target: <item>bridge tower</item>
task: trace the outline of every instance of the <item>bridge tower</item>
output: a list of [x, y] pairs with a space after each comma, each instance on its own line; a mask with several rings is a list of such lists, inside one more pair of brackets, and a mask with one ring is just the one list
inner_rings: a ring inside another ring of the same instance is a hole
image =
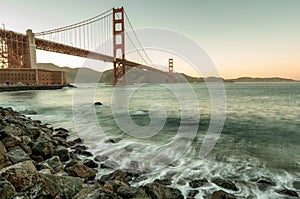
[[173, 69], [173, 58], [170, 58], [169, 61], [169, 83], [174, 83], [175, 81], [175, 79]]
[[124, 8], [122, 7], [120, 8], [113, 8], [113, 48], [114, 66], [113, 70], [114, 68], [113, 84], [120, 83], [125, 83], [125, 35], [124, 29], [125, 31], [124, 22]]

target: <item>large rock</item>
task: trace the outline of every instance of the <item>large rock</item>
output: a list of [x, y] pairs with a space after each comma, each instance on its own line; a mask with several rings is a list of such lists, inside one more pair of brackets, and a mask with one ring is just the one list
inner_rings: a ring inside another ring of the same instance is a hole
[[59, 157], [58, 156], [54, 156], [44, 161], [43, 163], [47, 163], [49, 166], [50, 167], [52, 168], [54, 172], [58, 172], [63, 170], [63, 164], [61, 162]]
[[207, 179], [204, 178], [202, 179], [191, 180], [193, 181], [189, 182], [189, 185], [193, 188], [197, 188], [203, 186], [203, 185], [208, 183]]
[[109, 174], [101, 176], [100, 180], [98, 181], [102, 184], [105, 184], [106, 181], [111, 180], [117, 180], [122, 182], [126, 184], [127, 185], [129, 185], [129, 183], [126, 177], [127, 177], [127, 174], [124, 172], [120, 170], [117, 170]]
[[282, 195], [292, 196], [293, 197], [297, 197], [298, 199], [299, 196], [296, 191], [288, 189], [284, 189], [276, 191], [278, 193]]
[[[60, 176], [54, 175], [44, 174], [44, 190], [47, 190], [47, 187], [49, 187], [47, 183], [51, 183], [56, 186], [57, 191], [56, 198], [61, 198], [61, 199], [65, 198], [66, 199], [70, 199], [78, 193], [82, 188], [84, 181], [83, 179], [75, 177], [67, 176]], [[55, 193], [55, 192], [56, 191], [52, 192]]]
[[230, 194], [222, 190], [218, 190], [220, 191], [215, 191], [212, 195], [212, 199], [236, 199], [236, 197], [232, 194]]
[[52, 198], [59, 199], [70, 199], [79, 192], [82, 188], [83, 183], [83, 179], [78, 178], [74, 177], [65, 176], [61, 176], [46, 174], [40, 174], [38, 180], [34, 183], [22, 190], [17, 194], [22, 195], [27, 197], [30, 199]]
[[59, 157], [61, 161], [65, 162], [69, 160], [70, 158], [70, 154], [68, 150], [65, 146], [57, 146], [55, 150], [56, 153]]
[[11, 165], [11, 163], [8, 158], [7, 156], [6, 149], [2, 142], [0, 140], [0, 170], [3, 168]]
[[84, 178], [86, 180], [93, 180], [95, 178], [96, 172], [92, 169], [84, 165], [83, 163], [76, 160], [75, 160], [68, 164], [67, 163], [65, 170], [68, 174], [68, 175], [78, 177]]
[[258, 187], [261, 191], [265, 191], [271, 186], [275, 186], [276, 184], [272, 181], [268, 179], [261, 179], [257, 181]]
[[6, 126], [4, 129], [5, 133], [8, 135], [10, 135], [19, 136], [23, 134], [23, 130], [22, 129], [18, 127], [13, 125], [8, 125], [10, 126]]
[[142, 198], [143, 199], [150, 199], [147, 195], [144, 190], [139, 188], [127, 186], [122, 186], [118, 188], [117, 192], [120, 197], [128, 199], [134, 199], [132, 198], [138, 199]]
[[229, 190], [238, 191], [238, 189], [234, 183], [228, 180], [227, 180], [220, 178], [216, 178], [212, 179], [212, 182], [217, 185], [224, 188]]
[[11, 183], [3, 179], [0, 179], [0, 199], [4, 199], [11, 198], [12, 194], [13, 196], [15, 192], [15, 189]]
[[11, 166], [5, 168], [1, 170], [0, 175], [4, 177], [4, 179], [8, 181], [15, 187], [16, 191], [20, 191], [20, 190], [29, 186], [30, 185], [35, 183], [39, 177], [37, 171], [37, 170], [32, 162], [33, 161], [28, 160], [28, 161], [21, 162]]
[[7, 135], [4, 139], [2, 139], [3, 144], [4, 144], [6, 149], [12, 148], [21, 144], [22, 140], [19, 137], [12, 134]]
[[83, 189], [71, 199], [119, 199], [121, 198], [117, 196], [117, 194], [107, 190], [99, 186], [95, 185], [89, 187], [87, 187]]
[[31, 160], [27, 153], [25, 153], [23, 149], [19, 146], [16, 146], [16, 147], [9, 149], [8, 153], [7, 154], [8, 157], [10, 161], [14, 164], [28, 160]]
[[42, 156], [44, 160], [49, 158], [53, 156], [55, 153], [54, 146], [53, 146], [51, 138], [45, 134], [41, 134], [34, 144], [32, 148], [32, 151], [33, 155], [38, 155]]
[[199, 190], [190, 190], [188, 194], [187, 199], [194, 199], [195, 197], [199, 192]]
[[155, 182], [147, 184], [146, 185], [142, 187], [142, 188], [150, 198], [155, 199], [182, 199], [184, 198], [180, 191], [178, 189], [170, 188]]

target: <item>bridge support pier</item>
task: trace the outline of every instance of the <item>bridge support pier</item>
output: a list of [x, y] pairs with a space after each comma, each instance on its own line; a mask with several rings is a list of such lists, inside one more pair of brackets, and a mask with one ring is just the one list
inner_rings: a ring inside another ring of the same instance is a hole
[[113, 84], [121, 83], [125, 83], [125, 40], [124, 29], [125, 31], [124, 22], [124, 11], [123, 7], [121, 8], [113, 8], [113, 48], [114, 66], [113, 70], [114, 70]]
[[173, 58], [170, 58], [169, 61], [169, 80], [168, 78], [169, 83], [174, 83], [175, 81], [175, 79], [173, 69]]
[[28, 40], [29, 56], [29, 63], [31, 67], [31, 68], [36, 69], [37, 67], [36, 51], [35, 38], [34, 34], [31, 29], [28, 29], [26, 32], [26, 33]]

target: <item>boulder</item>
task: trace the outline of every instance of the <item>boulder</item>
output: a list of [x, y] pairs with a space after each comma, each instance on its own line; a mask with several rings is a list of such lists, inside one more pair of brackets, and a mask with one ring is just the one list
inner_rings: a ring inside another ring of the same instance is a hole
[[188, 192], [187, 199], [194, 199], [195, 197], [199, 192], [199, 190], [191, 190]]
[[117, 196], [117, 194], [103, 188], [104, 187], [96, 186], [94, 184], [94, 186], [82, 189], [79, 193], [74, 196], [73, 199], [119, 199], [121, 198]]
[[102, 162], [109, 159], [109, 157], [105, 155], [98, 155], [93, 159], [98, 162]]
[[217, 185], [224, 188], [229, 190], [238, 191], [238, 189], [234, 183], [228, 180], [227, 180], [220, 178], [216, 178], [212, 179], [212, 182]]
[[3, 139], [2, 138], [2, 143], [3, 143], [6, 149], [12, 148], [17, 146], [21, 144], [22, 141], [21, 140], [19, 137], [12, 134], [10, 134], [7, 136]]
[[143, 189], [134, 187], [126, 186], [122, 186], [118, 188], [117, 193], [120, 197], [125, 198], [131, 199], [135, 198], [137, 199], [141, 198], [146, 199], [150, 199], [147, 195]]
[[59, 157], [58, 156], [54, 156], [48, 159], [43, 162], [44, 163], [48, 164], [51, 169], [53, 169], [54, 172], [58, 172], [63, 170], [63, 164], [61, 162]]
[[4, 177], [4, 179], [8, 181], [15, 187], [16, 191], [20, 191], [20, 190], [29, 186], [30, 185], [35, 183], [39, 177], [37, 171], [37, 170], [31, 160], [26, 161], [22, 162], [21, 162], [11, 166], [5, 168], [1, 170], [0, 175]]
[[236, 197], [232, 194], [230, 194], [222, 190], [217, 191], [213, 192], [212, 197], [212, 199], [236, 199]]
[[299, 196], [296, 191], [288, 189], [283, 189], [281, 190], [277, 190], [276, 192], [282, 195], [285, 195], [295, 197], [299, 197]]
[[179, 189], [170, 187], [169, 190], [170, 188], [171, 195], [171, 199], [184, 199], [184, 197]]
[[20, 128], [14, 125], [8, 125], [10, 126], [6, 126], [4, 129], [5, 133], [8, 135], [19, 136], [23, 134], [23, 130]]
[[44, 160], [49, 158], [53, 156], [55, 153], [54, 146], [53, 146], [51, 138], [50, 139], [47, 135], [43, 134], [42, 133], [33, 145], [32, 150], [32, 154], [34, 155], [38, 155], [42, 156]]
[[169, 179], [155, 179], [154, 182], [167, 186], [167, 185], [171, 185], [172, 183], [173, 182]]
[[197, 188], [203, 186], [203, 185], [208, 183], [207, 179], [204, 178], [202, 179], [191, 180], [193, 181], [189, 182], [189, 185], [193, 188]]
[[56, 155], [58, 155], [61, 161], [65, 162], [69, 160], [70, 158], [70, 154], [68, 150], [65, 146], [57, 146], [55, 150]]
[[82, 188], [84, 181], [83, 179], [75, 177], [67, 176], [62, 176], [54, 175], [44, 174], [44, 179], [45, 185], [44, 183], [44, 187], [46, 190], [48, 186], [47, 186], [46, 182], [49, 182], [55, 184], [57, 189], [57, 193], [56, 198], [61, 198], [70, 199], [78, 193]]
[[127, 185], [129, 185], [129, 183], [126, 177], [127, 177], [127, 174], [124, 172], [120, 170], [117, 170], [109, 174], [101, 176], [101, 178], [99, 180], [100, 184], [104, 185], [106, 181], [111, 180], [117, 180], [122, 182], [126, 184]]
[[9, 149], [8, 153], [7, 154], [8, 157], [10, 161], [14, 164], [28, 160], [31, 160], [27, 153], [25, 153], [23, 149], [19, 146], [16, 146], [16, 147]]
[[125, 184], [125, 183], [118, 180], [108, 180], [108, 182], [107, 180], [103, 186], [104, 189], [114, 192], [118, 192], [116, 191], [122, 186], [129, 186]]
[[94, 161], [90, 159], [86, 159], [83, 163], [84, 165], [90, 168], [98, 168], [98, 164]]
[[0, 140], [0, 170], [5, 167], [10, 166], [11, 166], [11, 162], [9, 160], [7, 156], [6, 149], [2, 142]]
[[68, 135], [69, 136], [68, 132], [62, 131], [60, 131], [58, 132], [52, 136], [55, 137], [59, 137], [65, 139], [67, 139]]
[[81, 162], [76, 160], [74, 160], [69, 164], [67, 164], [65, 170], [68, 174], [68, 175], [78, 177], [84, 178], [86, 180], [93, 180], [95, 178], [96, 172], [92, 169], [86, 166]]
[[80, 191], [83, 185], [83, 179], [78, 178], [74, 177], [64, 176], [60, 176], [48, 174], [44, 174], [40, 173], [40, 177], [39, 177], [38, 181], [37, 181], [24, 189], [18, 194], [23, 195], [24, 195], [30, 199], [50, 198], [65, 199], [70, 199]]
[[258, 187], [261, 191], [266, 191], [268, 187], [273, 186], [277, 185], [276, 184], [270, 180], [266, 179], [261, 179], [257, 181]]
[[171, 199], [172, 194], [170, 188], [167, 187], [158, 183], [154, 182], [152, 183], [146, 184], [145, 186], [141, 187], [146, 193], [150, 198], [157, 199]]
[[11, 183], [3, 179], [0, 179], [0, 199], [4, 199], [11, 198], [15, 193], [15, 189]]
[[94, 105], [97, 106], [101, 106], [103, 104], [100, 102], [95, 102]]

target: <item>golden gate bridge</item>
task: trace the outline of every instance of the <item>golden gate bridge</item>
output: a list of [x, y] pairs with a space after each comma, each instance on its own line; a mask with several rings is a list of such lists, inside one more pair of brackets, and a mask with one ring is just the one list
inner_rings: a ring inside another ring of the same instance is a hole
[[[155, 68], [153, 63], [143, 47], [123, 7], [119, 8], [114, 8], [89, 19], [63, 27], [45, 31], [34, 33], [30, 30], [27, 30], [26, 35], [12, 31], [0, 29], [0, 67], [5, 68], [36, 68], [36, 49], [86, 58], [99, 60], [113, 63], [113, 84], [125, 82], [126, 66], [137, 67], [151, 71], [167, 73]], [[130, 44], [136, 52], [136, 61], [125, 59], [125, 36], [127, 37]], [[168, 76], [172, 76], [173, 72], [173, 59], [169, 59], [169, 67]], [[128, 30], [133, 32], [132, 36], [128, 35]]]

